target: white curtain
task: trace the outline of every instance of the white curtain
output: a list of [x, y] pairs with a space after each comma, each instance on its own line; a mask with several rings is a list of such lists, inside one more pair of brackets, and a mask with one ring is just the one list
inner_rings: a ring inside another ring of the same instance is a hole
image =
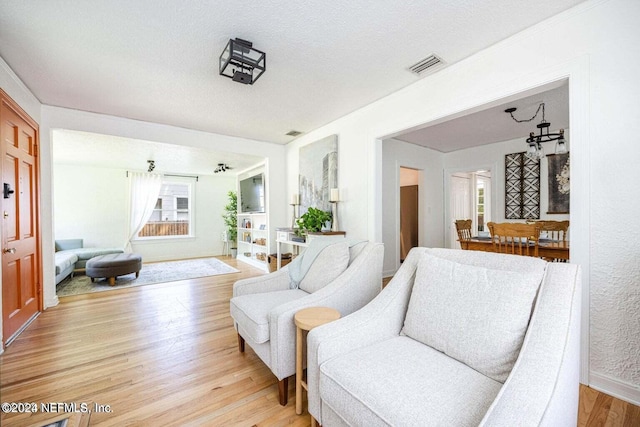
[[162, 184], [162, 175], [138, 172], [130, 172], [130, 215], [128, 239], [126, 246], [127, 252], [132, 250], [131, 243], [150, 218], [154, 208], [157, 202]]

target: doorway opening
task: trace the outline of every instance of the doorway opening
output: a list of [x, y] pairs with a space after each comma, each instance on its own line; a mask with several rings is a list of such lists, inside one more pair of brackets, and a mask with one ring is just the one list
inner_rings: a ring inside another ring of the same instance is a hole
[[460, 243], [459, 243], [456, 229], [454, 225], [456, 220], [472, 219], [472, 235], [487, 235], [488, 231], [487, 223], [491, 221], [492, 216], [491, 207], [491, 171], [487, 170], [476, 170], [478, 171], [460, 172], [452, 173], [450, 177], [450, 217], [448, 222], [450, 230], [450, 248], [460, 249]]
[[419, 170], [405, 167], [400, 167], [400, 262], [403, 262], [411, 248], [418, 246], [419, 237]]

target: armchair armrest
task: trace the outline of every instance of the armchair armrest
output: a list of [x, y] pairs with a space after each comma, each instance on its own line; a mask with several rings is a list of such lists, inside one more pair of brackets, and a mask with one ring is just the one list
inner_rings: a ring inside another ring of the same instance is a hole
[[233, 284], [233, 297], [249, 294], [261, 293], [285, 290], [289, 289], [290, 280], [287, 267], [265, 275], [239, 280]]
[[362, 307], [374, 298], [380, 291], [382, 281], [381, 277], [382, 269], [383, 245], [371, 243], [366, 246], [363, 251], [345, 271], [333, 281], [321, 289], [300, 299], [279, 306], [270, 313], [271, 369], [279, 379], [295, 374], [295, 325], [294, 320], [295, 313], [304, 308], [319, 306], [330, 307], [340, 311], [341, 315], [345, 316]]
[[[548, 263], [546, 274], [539, 293], [535, 309], [518, 358], [511, 373], [481, 422], [480, 426], [505, 426], [520, 425], [543, 426], [576, 425], [579, 400], [580, 339], [581, 269], [576, 265]], [[523, 405], [523, 396], [526, 396], [527, 405]]]
[[329, 324], [323, 325], [310, 331], [307, 340], [307, 356], [308, 410], [313, 417], [322, 424], [321, 413], [321, 401], [319, 393], [320, 365], [333, 357], [397, 336], [402, 329], [411, 293], [418, 261], [425, 248], [412, 249], [402, 266], [391, 281], [376, 298], [356, 312]]

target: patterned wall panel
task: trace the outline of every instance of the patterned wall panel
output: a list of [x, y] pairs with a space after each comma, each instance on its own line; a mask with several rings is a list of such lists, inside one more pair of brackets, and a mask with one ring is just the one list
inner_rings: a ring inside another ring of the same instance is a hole
[[531, 159], [525, 155], [525, 151], [520, 153], [514, 153], [505, 155], [505, 219], [540, 219], [540, 161]]

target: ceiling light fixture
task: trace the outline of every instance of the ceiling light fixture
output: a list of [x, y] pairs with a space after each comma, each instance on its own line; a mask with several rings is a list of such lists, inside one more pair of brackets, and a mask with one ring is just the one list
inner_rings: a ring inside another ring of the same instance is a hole
[[151, 172], [155, 169], [155, 161], [153, 160], [147, 160], [148, 165], [149, 163], [148, 169], [149, 174]]
[[214, 173], [225, 172], [228, 170], [234, 169], [233, 168], [224, 163], [219, 163], [215, 169], [214, 168]]
[[219, 58], [219, 74], [230, 78], [234, 81], [245, 84], [253, 84], [263, 74], [266, 69], [266, 54], [252, 47], [252, 42], [237, 38], [235, 39], [230, 39], [228, 43]]
[[542, 111], [542, 121], [536, 126], [540, 132], [536, 136], [534, 132], [530, 132], [529, 137], [525, 140], [529, 146], [526, 155], [532, 159], [542, 159], [544, 155], [543, 149], [541, 144], [547, 142], [556, 141], [555, 154], [567, 153], [566, 141], [564, 137], [564, 129], [559, 129], [559, 133], [549, 133], [550, 123], [545, 120], [545, 104], [541, 102], [534, 116], [529, 119], [518, 120], [513, 115], [517, 108], [512, 107], [505, 110], [505, 112], [510, 114], [511, 118], [518, 123], [525, 122], [529, 122], [536, 118], [541, 109]]

